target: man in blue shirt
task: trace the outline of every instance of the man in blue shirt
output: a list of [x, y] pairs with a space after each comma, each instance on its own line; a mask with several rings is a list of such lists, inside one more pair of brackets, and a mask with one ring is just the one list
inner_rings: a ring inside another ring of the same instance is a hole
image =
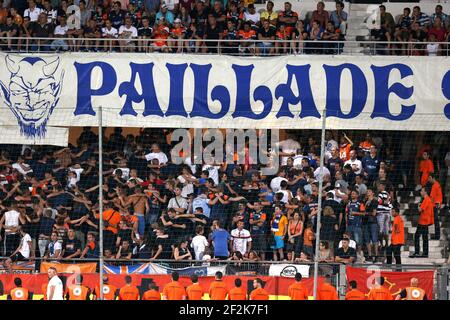
[[228, 246], [229, 242], [231, 239], [229, 232], [224, 229], [221, 228], [221, 221], [217, 220], [214, 220], [213, 225], [214, 230], [212, 234], [211, 239], [213, 241], [214, 251], [214, 258], [221, 260], [225, 260], [227, 259], [229, 255]]
[[347, 222], [347, 230], [358, 245], [362, 245], [362, 218], [365, 214], [365, 207], [364, 203], [358, 200], [359, 195], [358, 191], [354, 190], [351, 193], [351, 199], [347, 205], [346, 210], [348, 224]]
[[345, 35], [346, 31], [347, 12], [343, 11], [344, 7], [344, 3], [340, 1], [336, 2], [336, 10], [330, 13], [330, 19], [335, 27], [335, 28], [340, 29], [341, 34]]
[[368, 181], [368, 184], [371, 185], [376, 179], [381, 161], [377, 154], [377, 149], [375, 146], [371, 146], [369, 155], [365, 156], [362, 160], [362, 165], [364, 170], [364, 174]]

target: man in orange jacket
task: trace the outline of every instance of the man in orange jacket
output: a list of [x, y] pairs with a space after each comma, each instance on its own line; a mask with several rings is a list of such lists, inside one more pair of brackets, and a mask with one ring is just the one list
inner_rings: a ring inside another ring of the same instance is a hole
[[[414, 238], [415, 246], [415, 253], [409, 257], [413, 258], [418, 258], [416, 257], [424, 258], [428, 258], [428, 226], [434, 224], [434, 207], [433, 202], [427, 192], [426, 188], [422, 188], [420, 192], [423, 199], [422, 203], [420, 205], [419, 210], [420, 214], [418, 224]], [[420, 236], [423, 240], [423, 253], [424, 254], [420, 255]]]
[[166, 285], [163, 290], [163, 300], [186, 300], [186, 291], [184, 287], [179, 283], [179, 273], [177, 272], [173, 272], [172, 275], [172, 282], [171, 282], [167, 284]]
[[22, 280], [19, 278], [15, 278], [14, 281], [14, 283], [16, 287], [10, 291], [10, 293], [8, 296], [8, 300], [28, 300], [31, 298], [31, 294], [29, 293], [28, 289], [22, 287]]
[[198, 281], [198, 277], [196, 274], [192, 274], [191, 277], [192, 284], [186, 288], [186, 291], [188, 300], [202, 300], [203, 294], [203, 290], [201, 286], [199, 285]]
[[161, 296], [159, 292], [159, 289], [153, 281], [151, 281], [148, 286], [149, 291], [148, 289], [146, 292], [145, 291], [142, 297], [142, 300], [152, 300], [154, 301], [161, 300]]
[[392, 264], [392, 255], [394, 256], [395, 260], [397, 266], [401, 265], [401, 247], [404, 245], [405, 241], [404, 227], [404, 223], [403, 219], [399, 216], [399, 209], [395, 207], [395, 208], [391, 209], [391, 213], [394, 219], [393, 220], [391, 233], [391, 242], [389, 246], [386, 251], [386, 264]]
[[216, 271], [215, 279], [210, 285], [209, 291], [209, 295], [211, 300], [225, 300], [227, 296], [228, 292], [227, 286], [226, 285], [222, 280], [223, 275], [222, 272], [218, 271], [217, 273]]
[[376, 278], [376, 283], [374, 287], [370, 290], [368, 296], [368, 300], [393, 300], [392, 294], [390, 292], [387, 288], [383, 286], [385, 281], [384, 277], [380, 277]]
[[131, 276], [127, 275], [125, 278], [126, 285], [119, 290], [119, 300], [139, 300], [139, 291], [137, 287], [132, 285], [132, 280]]
[[357, 289], [357, 282], [353, 280], [349, 282], [350, 288], [345, 297], [345, 300], [366, 300], [366, 298], [365, 294]]
[[243, 288], [242, 287], [242, 281], [240, 278], [236, 278], [235, 281], [235, 287], [230, 290], [228, 294], [228, 300], [247, 300], [247, 294]]
[[87, 286], [82, 285], [83, 280], [83, 276], [80, 274], [75, 277], [75, 281], [76, 281], [75, 285], [70, 285], [67, 287], [66, 300], [90, 300], [90, 296], [91, 292], [90, 288], [86, 287]]
[[318, 286], [317, 291], [317, 300], [339, 300], [336, 288], [331, 284], [331, 276], [327, 274], [325, 277], [325, 281], [320, 285]]
[[288, 291], [288, 296], [289, 296], [291, 300], [308, 300], [308, 291], [305, 286], [301, 283], [302, 277], [301, 273], [296, 273], [295, 276], [295, 282], [289, 286]]
[[260, 278], [256, 278], [253, 282], [253, 285], [255, 289], [251, 292], [250, 296], [250, 300], [269, 300], [269, 294], [263, 287], [263, 282]]
[[443, 200], [443, 195], [441, 186], [439, 182], [438, 182], [434, 173], [430, 173], [429, 178], [428, 176], [428, 181], [432, 186], [430, 194], [430, 196], [434, 205], [434, 219], [435, 233], [433, 239], [435, 240], [439, 240], [440, 238], [440, 228], [439, 213]]

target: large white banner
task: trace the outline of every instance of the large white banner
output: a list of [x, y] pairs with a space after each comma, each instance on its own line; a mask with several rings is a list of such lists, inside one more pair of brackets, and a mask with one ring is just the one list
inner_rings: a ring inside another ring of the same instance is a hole
[[324, 56], [238, 57], [199, 55], [86, 53], [49, 55], [16, 55], [0, 53], [0, 103], [1, 109], [0, 126], [18, 126], [23, 137], [46, 137], [48, 126], [97, 126], [99, 122], [99, 106], [103, 108], [103, 126], [141, 127], [254, 128], [321, 128], [322, 109], [327, 109], [327, 128], [402, 130], [450, 130], [450, 59], [443, 57], [374, 57]]

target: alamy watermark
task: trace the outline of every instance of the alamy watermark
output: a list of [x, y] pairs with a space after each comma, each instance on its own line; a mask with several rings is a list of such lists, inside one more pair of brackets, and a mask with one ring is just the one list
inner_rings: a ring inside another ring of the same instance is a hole
[[226, 129], [222, 130], [216, 129], [194, 129], [194, 136], [193, 138], [189, 129], [176, 129], [171, 136], [171, 142], [178, 142], [172, 150], [171, 153], [172, 162], [177, 165], [187, 163], [186, 159], [190, 159], [190, 164], [205, 164], [213, 166], [224, 164], [241, 164], [258, 165], [262, 175], [273, 175], [277, 173], [279, 169], [279, 158], [278, 154], [279, 138], [279, 130], [253, 129]]

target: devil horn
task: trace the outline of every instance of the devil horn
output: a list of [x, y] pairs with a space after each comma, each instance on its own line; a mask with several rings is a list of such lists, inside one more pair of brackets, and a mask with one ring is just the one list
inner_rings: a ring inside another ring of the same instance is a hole
[[44, 67], [43, 65], [43, 71], [44, 75], [48, 77], [54, 74], [59, 65], [59, 57], [56, 58], [56, 59], [51, 62], [47, 63]]
[[19, 67], [18, 62], [13, 59], [13, 58], [8, 55], [5, 58], [6, 65], [11, 74], [17, 74], [18, 70], [19, 72]]

